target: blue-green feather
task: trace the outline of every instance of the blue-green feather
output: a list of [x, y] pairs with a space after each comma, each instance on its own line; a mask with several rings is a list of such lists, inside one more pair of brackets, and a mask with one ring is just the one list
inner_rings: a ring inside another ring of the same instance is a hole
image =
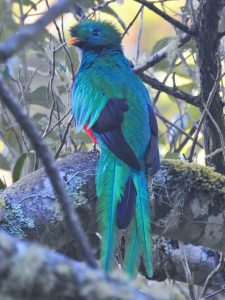
[[150, 212], [150, 208], [149, 193], [148, 193], [146, 176], [143, 171], [134, 176], [134, 184], [137, 190], [136, 207], [135, 213], [137, 225], [137, 229], [138, 237], [140, 245], [140, 254], [143, 258], [144, 263], [147, 274], [151, 278], [153, 274], [152, 261], [152, 247], [150, 231], [150, 225], [151, 219]]
[[128, 233], [126, 237], [125, 252], [123, 267], [124, 271], [126, 272], [132, 277], [136, 276], [138, 271], [140, 256], [139, 252], [140, 250], [138, 237], [137, 226], [136, 217], [134, 216], [128, 228]]
[[[127, 173], [128, 166], [120, 163], [116, 156], [112, 154], [109, 150], [105, 149], [105, 151], [102, 151], [98, 164], [97, 168], [96, 177], [96, 190], [98, 199], [97, 202], [97, 218], [102, 238], [101, 253], [101, 264], [103, 268], [108, 273], [114, 264], [116, 247], [118, 239], [118, 229], [116, 225], [115, 214], [117, 205], [121, 198], [128, 177]], [[104, 145], [101, 146], [104, 148]]]

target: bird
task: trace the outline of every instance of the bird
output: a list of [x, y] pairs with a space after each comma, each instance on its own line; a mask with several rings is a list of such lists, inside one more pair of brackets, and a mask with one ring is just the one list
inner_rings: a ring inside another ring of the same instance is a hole
[[147, 275], [150, 279], [153, 275], [152, 259], [150, 197], [147, 177], [155, 174], [159, 168], [160, 162], [158, 143], [158, 127], [154, 108], [147, 89], [139, 77], [134, 73], [128, 60], [123, 53], [122, 42], [122, 35], [115, 25], [105, 20], [86, 19], [70, 28], [71, 36], [67, 42], [68, 45], [77, 47], [80, 54], [80, 64], [71, 89], [72, 111], [75, 122], [75, 127], [78, 132], [85, 129], [95, 143], [99, 143], [100, 155], [96, 169], [95, 180], [97, 203], [96, 207], [99, 230], [102, 237], [101, 246], [100, 263], [105, 272], [109, 273], [116, 265], [116, 253], [121, 230], [126, 230], [125, 252], [122, 263], [123, 270], [131, 277], [136, 276], [142, 259]]

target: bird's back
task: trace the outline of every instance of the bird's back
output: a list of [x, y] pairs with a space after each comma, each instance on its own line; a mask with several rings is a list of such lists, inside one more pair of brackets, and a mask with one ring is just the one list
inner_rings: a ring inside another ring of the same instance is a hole
[[[101, 110], [103, 105], [110, 99], [119, 99], [118, 100], [126, 99], [129, 108], [127, 112], [124, 113], [124, 120], [122, 126], [122, 130], [125, 138], [139, 159], [143, 159], [150, 139], [150, 129], [148, 111], [147, 106], [150, 102], [149, 96], [145, 86], [139, 78], [134, 74], [122, 52], [115, 49], [108, 49], [103, 53], [102, 53], [85, 67], [81, 67], [77, 77], [82, 77], [82, 81], [87, 83], [87, 88], [91, 90], [90, 97], [83, 98], [86, 102], [94, 105], [96, 100]], [[84, 101], [81, 105], [85, 105]]]

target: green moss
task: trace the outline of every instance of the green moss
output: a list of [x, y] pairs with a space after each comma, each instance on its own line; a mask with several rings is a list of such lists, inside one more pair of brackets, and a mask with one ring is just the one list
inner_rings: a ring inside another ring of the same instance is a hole
[[173, 180], [179, 183], [180, 182], [184, 183], [184, 189], [194, 187], [196, 191], [203, 191], [208, 192], [212, 194], [214, 193], [218, 194], [225, 194], [225, 176], [215, 172], [212, 168], [191, 163], [187, 163], [177, 160], [164, 160], [162, 163], [162, 170], [167, 169], [169, 174], [172, 176]]

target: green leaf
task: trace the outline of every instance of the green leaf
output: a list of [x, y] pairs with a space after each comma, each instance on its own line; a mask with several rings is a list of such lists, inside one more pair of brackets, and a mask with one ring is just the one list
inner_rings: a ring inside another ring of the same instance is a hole
[[27, 158], [31, 156], [34, 158], [35, 157], [35, 153], [34, 152], [30, 152], [28, 153], [23, 153], [17, 160], [13, 168], [12, 175], [13, 182], [15, 182], [19, 180], [21, 178], [22, 172], [24, 168]]
[[0, 153], [0, 169], [5, 170], [10, 170], [10, 167], [8, 162], [6, 158]]
[[10, 128], [9, 126], [6, 130], [5, 128], [4, 134], [5, 138], [6, 138], [9, 145], [11, 147], [16, 151], [20, 151], [20, 147], [18, 143], [18, 139], [20, 138], [20, 134], [17, 127], [16, 128], [17, 124], [16, 123], [14, 128], [14, 126], [10, 126], [10, 124], [9, 123]]
[[34, 104], [42, 106], [46, 108], [49, 108], [50, 106], [47, 99], [48, 98], [47, 94], [48, 95], [47, 87], [42, 86], [40, 87], [39, 87], [32, 92], [27, 94], [26, 99], [26, 101], [30, 104]]
[[27, 157], [27, 153], [25, 153], [21, 155], [17, 160], [13, 168], [12, 176], [13, 182], [16, 182], [21, 177], [22, 171], [24, 167]]
[[[48, 97], [48, 92], [47, 87], [43, 86], [42, 86], [40, 87], [39, 87], [30, 93], [27, 93], [26, 98], [27, 103], [28, 103], [31, 105], [38, 105], [46, 108], [50, 108], [51, 104], [49, 104]], [[56, 96], [58, 103], [59, 109], [64, 109], [64, 106], [59, 97], [56, 94]]]

